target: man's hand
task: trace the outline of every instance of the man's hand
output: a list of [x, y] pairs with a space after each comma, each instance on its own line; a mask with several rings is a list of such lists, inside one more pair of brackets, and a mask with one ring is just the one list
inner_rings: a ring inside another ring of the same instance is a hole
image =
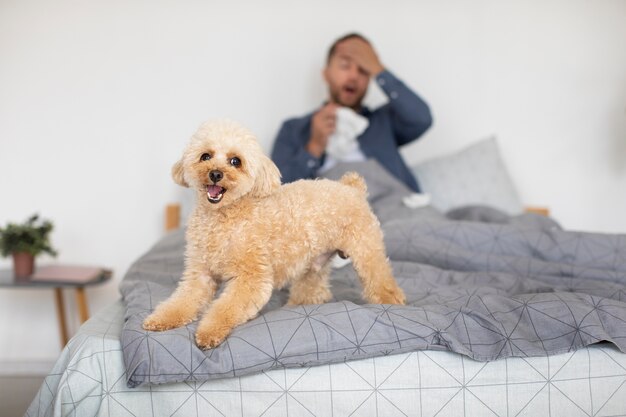
[[312, 155], [317, 158], [321, 157], [325, 150], [327, 145], [329, 136], [335, 131], [336, 123], [336, 111], [339, 106], [335, 103], [331, 102], [322, 107], [319, 111], [314, 114], [312, 118], [311, 132], [311, 136], [306, 146], [306, 150]]
[[359, 38], [350, 38], [337, 45], [337, 51], [348, 56], [351, 59], [360, 67], [367, 72], [370, 77], [374, 77], [384, 70], [384, 68], [372, 46], [367, 42]]

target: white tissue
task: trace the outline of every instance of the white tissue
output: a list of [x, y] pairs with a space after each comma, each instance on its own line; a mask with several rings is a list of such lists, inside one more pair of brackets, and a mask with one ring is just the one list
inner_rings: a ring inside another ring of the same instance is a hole
[[414, 193], [403, 198], [404, 205], [408, 207], [413, 209], [418, 208], [425, 207], [429, 205], [432, 197], [428, 194]]
[[329, 136], [326, 153], [334, 159], [338, 161], [346, 161], [351, 159], [351, 156], [360, 151], [357, 137], [363, 133], [368, 127], [369, 123], [366, 117], [358, 114], [351, 109], [346, 107], [341, 107], [336, 110], [336, 128], [334, 133]]

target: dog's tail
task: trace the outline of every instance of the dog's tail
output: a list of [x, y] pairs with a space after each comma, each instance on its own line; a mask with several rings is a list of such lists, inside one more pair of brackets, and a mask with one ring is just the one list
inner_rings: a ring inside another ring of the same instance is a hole
[[357, 190], [364, 196], [367, 196], [367, 186], [364, 180], [360, 175], [355, 172], [348, 172], [341, 177], [339, 181], [341, 183]]

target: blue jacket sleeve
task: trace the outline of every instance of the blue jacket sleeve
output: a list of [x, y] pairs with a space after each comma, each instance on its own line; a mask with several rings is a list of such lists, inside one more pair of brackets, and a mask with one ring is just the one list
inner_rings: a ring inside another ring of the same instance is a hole
[[317, 172], [323, 162], [321, 158], [316, 158], [307, 152], [305, 148], [309, 138], [310, 124], [305, 122], [301, 119], [293, 119], [284, 123], [281, 128], [274, 143], [271, 157], [281, 172], [283, 184], [301, 179], [307, 179], [317, 177]]
[[400, 146], [410, 142], [416, 139], [420, 136], [432, 125], [433, 119], [428, 105], [416, 94], [407, 87], [403, 82], [398, 79], [388, 70], [385, 70], [375, 78], [378, 84], [389, 99], [388, 110], [391, 114], [391, 118], [396, 139], [397, 145]]

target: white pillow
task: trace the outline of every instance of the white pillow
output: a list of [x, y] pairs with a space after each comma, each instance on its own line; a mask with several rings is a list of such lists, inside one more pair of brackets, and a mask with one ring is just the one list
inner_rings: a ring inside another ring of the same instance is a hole
[[413, 173], [416, 177], [423, 191], [431, 195], [433, 206], [444, 211], [467, 205], [487, 205], [501, 210], [512, 215], [521, 213], [523, 208], [517, 192], [502, 160], [495, 137], [491, 137], [479, 141], [455, 153], [429, 160], [412, 167]]

